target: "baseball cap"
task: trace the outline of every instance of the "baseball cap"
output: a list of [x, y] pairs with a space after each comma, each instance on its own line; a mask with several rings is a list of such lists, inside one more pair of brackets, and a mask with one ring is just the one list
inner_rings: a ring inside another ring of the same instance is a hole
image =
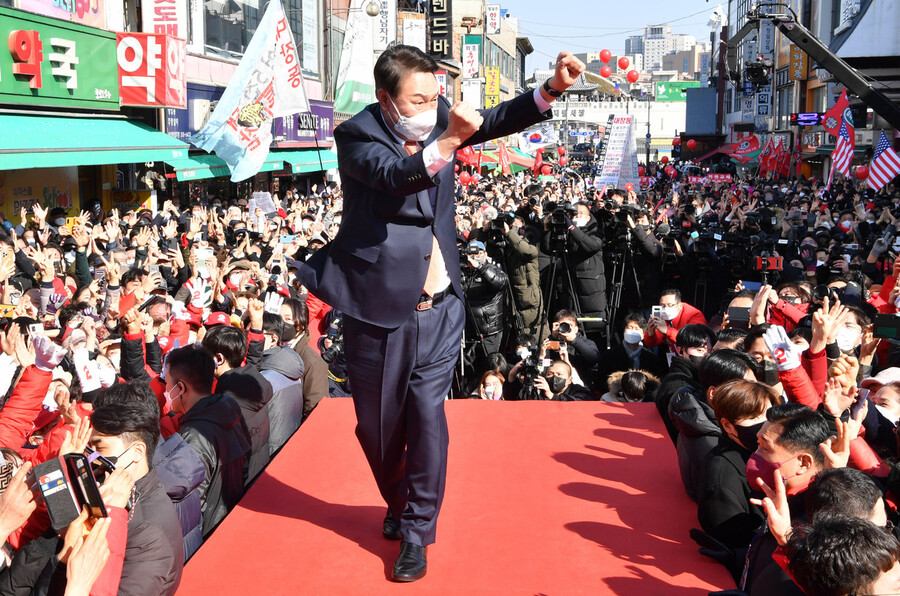
[[229, 315], [223, 312], [215, 311], [217, 312], [210, 312], [205, 321], [204, 324], [207, 327], [211, 327], [220, 325], [231, 326], [231, 319]]
[[876, 376], [865, 379], [859, 384], [863, 388], [869, 389], [872, 391], [876, 391], [884, 385], [900, 381], [900, 367], [889, 367], [879, 372]]
[[486, 251], [485, 245], [481, 242], [476, 240], [470, 242], [467, 246], [467, 253], [471, 254], [475, 254], [479, 251]]

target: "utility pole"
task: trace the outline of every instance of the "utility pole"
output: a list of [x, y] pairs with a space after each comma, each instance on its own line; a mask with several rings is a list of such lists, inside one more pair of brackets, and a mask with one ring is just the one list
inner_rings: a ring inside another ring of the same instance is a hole
[[651, 142], [650, 123], [650, 110], [651, 104], [648, 96], [647, 106], [648, 105], [647, 133], [646, 136], [646, 157], [645, 166], [646, 170], [649, 170], [650, 162], [650, 146]]

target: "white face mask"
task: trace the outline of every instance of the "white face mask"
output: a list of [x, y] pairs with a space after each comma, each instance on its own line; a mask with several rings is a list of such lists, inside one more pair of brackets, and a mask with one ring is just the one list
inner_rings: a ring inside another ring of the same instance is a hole
[[661, 318], [666, 321], [671, 321], [678, 317], [680, 311], [678, 306], [673, 307], [666, 307], [662, 308]]
[[397, 134], [409, 141], [422, 141], [426, 140], [433, 130], [437, 121], [437, 110], [430, 110], [419, 113], [412, 117], [408, 117], [404, 116], [400, 113], [392, 99], [388, 97], [397, 113], [397, 120], [393, 126]]
[[523, 360], [530, 356], [531, 352], [526, 347], [522, 347], [518, 349], [517, 349], [516, 353], [519, 358]]
[[585, 226], [589, 222], [588, 218], [584, 217], [577, 217], [572, 220], [575, 225], [580, 228]]
[[629, 344], [637, 344], [642, 341], [643, 335], [640, 331], [630, 329], [624, 331], [623, 336], [624, 341]]
[[888, 420], [892, 422], [892, 423], [896, 425], [898, 420], [898, 415], [883, 406], [875, 404], [875, 408]]
[[234, 286], [239, 286], [240, 283], [242, 278], [242, 274], [240, 273], [232, 273], [229, 277], [229, 282]]
[[495, 386], [493, 385], [486, 385], [484, 386], [483, 387], [483, 392], [486, 398], [489, 399], [493, 399], [495, 391]]
[[860, 334], [856, 331], [845, 327], [839, 330], [836, 337], [836, 343], [841, 351], [849, 351], [854, 349], [859, 344]]
[[825, 261], [823, 260], [817, 260], [816, 262], [816, 266], [819, 267], [825, 265]]

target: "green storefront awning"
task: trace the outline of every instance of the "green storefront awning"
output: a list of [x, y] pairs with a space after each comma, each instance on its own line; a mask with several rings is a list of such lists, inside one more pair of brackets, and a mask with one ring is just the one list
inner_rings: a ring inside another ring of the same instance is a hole
[[188, 150], [187, 144], [142, 123], [121, 119], [87, 118], [20, 115], [0, 115], [0, 170], [98, 165], [160, 161], [187, 157]]
[[291, 172], [295, 174], [313, 172], [338, 168], [337, 155], [333, 150], [327, 149], [301, 149], [303, 150], [279, 151], [272, 151], [269, 155], [277, 155], [279, 159], [282, 159], [291, 166]]
[[[227, 164], [214, 154], [198, 154], [179, 159], [166, 159], [165, 162], [175, 169], [176, 179], [180, 181], [193, 180], [226, 176], [230, 177], [231, 173]], [[270, 153], [259, 172], [275, 171], [283, 169], [283, 160]]]

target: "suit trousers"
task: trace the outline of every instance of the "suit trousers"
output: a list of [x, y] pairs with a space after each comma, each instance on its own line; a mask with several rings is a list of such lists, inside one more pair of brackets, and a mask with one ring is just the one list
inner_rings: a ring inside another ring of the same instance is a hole
[[399, 328], [387, 329], [345, 316], [343, 329], [348, 369], [358, 424], [356, 433], [371, 468], [382, 497], [400, 523], [403, 540], [423, 547], [435, 542], [436, 524], [444, 493], [449, 439], [444, 404], [452, 383], [454, 368], [460, 354], [460, 346], [465, 317], [463, 304], [458, 297], [451, 293], [429, 310], [413, 312]]

